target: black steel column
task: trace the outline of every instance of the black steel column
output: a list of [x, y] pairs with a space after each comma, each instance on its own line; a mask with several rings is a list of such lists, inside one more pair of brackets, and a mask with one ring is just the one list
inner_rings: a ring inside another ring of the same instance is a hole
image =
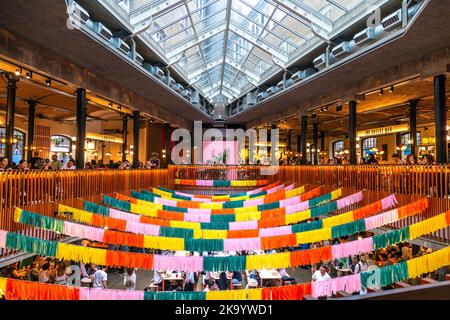
[[417, 106], [419, 102], [419, 100], [414, 100], [410, 102], [409, 108], [409, 112], [410, 132], [410, 138], [412, 141], [412, 145], [410, 146], [411, 150], [411, 154], [416, 155], [417, 145], [418, 144], [417, 137]]
[[[401, 133], [396, 133], [396, 147], [402, 144]], [[401, 153], [402, 152], [396, 149], [395, 152], [396, 153], [400, 155]]]
[[288, 133], [288, 144], [287, 148], [290, 152], [291, 150], [291, 130], [289, 130]]
[[304, 165], [308, 164], [307, 163], [307, 135], [308, 117], [305, 115], [302, 116], [301, 124], [302, 128], [301, 141], [301, 147], [302, 159], [301, 163]]
[[314, 147], [313, 158], [312, 164], [318, 165], [319, 161], [318, 160], [318, 147], [318, 128], [319, 124], [318, 123], [314, 123], [313, 126], [313, 143]]
[[436, 162], [439, 164], [447, 164], [447, 139], [446, 120], [446, 94], [445, 89], [446, 75], [439, 75], [434, 78], [434, 88], [435, 110], [436, 144]]
[[325, 133], [326, 132], [322, 131], [320, 133], [320, 144], [321, 152], [324, 153], [326, 149], [325, 144]]
[[166, 168], [171, 162], [171, 149], [170, 151], [171, 140], [170, 127], [171, 129], [170, 123], [166, 123], [164, 124], [165, 130], [165, 141], [166, 159]]
[[127, 159], [127, 155], [126, 150], [127, 152], [128, 136], [128, 118], [125, 114], [123, 117], [123, 135], [122, 154], [122, 162], [125, 162]]
[[355, 165], [357, 164], [357, 153], [356, 146], [357, 140], [356, 142], [357, 128], [357, 115], [356, 111], [357, 107], [357, 102], [355, 101], [350, 101], [349, 104], [349, 132], [350, 154], [350, 164]]
[[140, 134], [139, 136], [140, 130], [140, 115], [139, 111], [134, 111], [133, 116], [133, 142], [134, 146], [133, 153], [133, 168], [137, 169], [139, 166], [139, 152]]
[[87, 105], [86, 96], [86, 89], [78, 88], [76, 91], [77, 96], [76, 117], [77, 125], [76, 148], [76, 165], [77, 169], [84, 169], [85, 163], [85, 150], [86, 128], [86, 103]]
[[27, 147], [27, 160], [30, 161], [33, 156], [34, 132], [35, 134], [35, 112], [37, 103], [33, 100], [29, 100], [31, 101], [28, 101], [29, 108], [28, 113], [28, 126]]
[[12, 161], [14, 140], [14, 129], [15, 109], [16, 99], [17, 79], [12, 75], [8, 76], [7, 93], [7, 110], [6, 114], [5, 135], [5, 155], [8, 159], [11, 166]]
[[275, 141], [276, 137], [275, 135], [272, 135], [272, 130], [276, 130], [277, 128], [276, 124], [272, 123], [271, 126], [270, 136], [271, 146], [271, 160], [274, 160], [270, 162], [272, 163], [270, 164], [275, 165], [279, 164], [279, 162], [277, 158], [276, 153], [275, 145], [276, 145]]
[[299, 153], [300, 155], [301, 151], [301, 135], [298, 135], [297, 138], [297, 153]]

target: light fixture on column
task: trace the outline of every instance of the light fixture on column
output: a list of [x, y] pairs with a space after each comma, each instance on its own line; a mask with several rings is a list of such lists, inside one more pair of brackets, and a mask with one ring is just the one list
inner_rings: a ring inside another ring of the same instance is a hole
[[110, 157], [112, 154], [110, 152], [106, 152], [105, 155], [105, 156]]
[[16, 69], [15, 74], [16, 76], [20, 76], [22, 72], [21, 69], [17, 68], [19, 69]]

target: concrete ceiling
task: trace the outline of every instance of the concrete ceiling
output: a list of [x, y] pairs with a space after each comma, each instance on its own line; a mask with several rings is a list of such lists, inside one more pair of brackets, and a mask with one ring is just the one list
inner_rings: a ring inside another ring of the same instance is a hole
[[[257, 124], [260, 118], [278, 115], [287, 108], [295, 109], [298, 114], [307, 111], [306, 104], [313, 99], [325, 95], [330, 92], [348, 91], [348, 88], [358, 88], [366, 79], [373, 77], [398, 66], [419, 59], [429, 53], [435, 52], [441, 49], [450, 47], [450, 20], [443, 12], [450, 12], [450, 0], [431, 0], [407, 33], [398, 39], [376, 49], [344, 65], [323, 73], [315, 79], [303, 84], [300, 84], [290, 88], [285, 92], [248, 109], [243, 112], [232, 117], [228, 121], [232, 123], [248, 123]], [[379, 101], [375, 101], [371, 107], [376, 107]], [[356, 89], [353, 94], [361, 93]], [[408, 98], [415, 95], [411, 93]]]
[[[2, 0], [2, 7], [9, 9], [0, 11], [0, 27], [4, 28], [14, 34], [29, 40], [38, 51], [40, 47], [49, 50], [75, 64], [89, 70], [91, 77], [105, 79], [128, 91], [135, 93], [148, 101], [150, 107], [152, 103], [165, 108], [168, 112], [182, 116], [190, 120], [200, 120], [207, 122], [212, 121], [206, 114], [192, 107], [185, 99], [170, 92], [167, 87], [159, 82], [150, 78], [106, 48], [78, 30], [68, 30], [66, 22], [68, 17], [64, 0], [52, 1], [26, 0]], [[149, 106], [149, 110], [140, 110], [147, 112], [151, 115], [152, 111]]]

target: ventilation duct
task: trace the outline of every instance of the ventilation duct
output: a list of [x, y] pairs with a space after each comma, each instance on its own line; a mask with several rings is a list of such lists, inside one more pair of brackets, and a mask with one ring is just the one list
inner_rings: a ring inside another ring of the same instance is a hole
[[93, 28], [94, 32], [95, 32], [103, 38], [104, 40], [109, 41], [112, 39], [113, 35], [111, 31], [100, 22], [94, 22], [93, 24]]
[[264, 91], [260, 92], [257, 96], [257, 102], [259, 102], [263, 100], [268, 97], [268, 95], [266, 91]]
[[168, 76], [167, 78], [167, 75], [164, 79], [165, 83], [170, 87], [175, 90], [175, 85], [177, 84], [175, 80], [172, 77]]
[[174, 89], [175, 90], [180, 93], [184, 90], [184, 88], [181, 84], [177, 83], [175, 83], [173, 87]]
[[195, 91], [192, 91], [190, 98], [190, 102], [195, 105], [199, 105], [200, 103], [200, 96], [198, 91], [194, 90]]
[[248, 94], [247, 92], [246, 98], [246, 102], [247, 106], [252, 106], [256, 104], [257, 102], [257, 97], [256, 92], [249, 92]]
[[417, 12], [420, 6], [420, 3], [418, 3], [408, 9], [408, 19], [411, 19]]
[[130, 46], [125, 42], [122, 39], [118, 38], [113, 38], [113, 43], [115, 46], [117, 48], [125, 54], [128, 55], [130, 51]]
[[161, 68], [152, 65], [147, 63], [144, 63], [143, 66], [143, 68], [150, 72], [153, 75], [157, 78], [161, 80], [163, 80], [165, 77], [165, 75]]
[[356, 46], [360, 46], [370, 42], [376, 39], [375, 29], [371, 27], [370, 27], [358, 33], [354, 36], [353, 40]]
[[[314, 59], [313, 63], [315, 68], [319, 70], [321, 70], [325, 68], [326, 66], [326, 53], [323, 53], [318, 57]], [[330, 55], [330, 63], [331, 61], [331, 53]]]
[[192, 94], [190, 90], [188, 89], [184, 89], [181, 94], [183, 94], [181, 95], [189, 100], [190, 99]]
[[294, 83], [304, 79], [312, 75], [316, 72], [314, 68], [308, 68], [308, 69], [296, 72], [291, 77], [291, 79]]
[[279, 90], [277, 86], [271, 86], [268, 90], [267, 88], [267, 93], [268, 95], [272, 95], [278, 92]]
[[76, 2], [73, 2], [71, 9], [71, 15], [79, 22], [83, 24], [85, 24], [89, 21], [90, 17], [88, 12]]
[[386, 17], [381, 21], [381, 25], [382, 25], [384, 31], [388, 31], [402, 24], [402, 10], [400, 9]]
[[353, 41], [345, 41], [347, 42], [343, 42], [333, 48], [331, 53], [335, 59], [341, 58], [351, 53], [352, 50], [355, 45]]
[[139, 65], [143, 65], [144, 61], [144, 60], [143, 56], [136, 52], [136, 55], [135, 60]]

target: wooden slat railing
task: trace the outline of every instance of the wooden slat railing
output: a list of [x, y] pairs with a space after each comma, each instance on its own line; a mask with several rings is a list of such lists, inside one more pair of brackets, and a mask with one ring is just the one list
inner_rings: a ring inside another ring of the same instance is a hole
[[126, 192], [132, 189], [147, 188], [154, 186], [163, 186], [167, 187], [167, 170], [107, 170], [103, 171], [66, 171], [52, 172], [34, 171], [25, 173], [15, 172], [0, 173], [0, 228], [5, 230], [16, 231], [20, 227], [13, 222], [13, 211], [15, 207], [19, 207], [31, 210], [36, 207], [41, 212], [47, 214], [51, 214], [49, 205], [64, 200], [116, 192]]

